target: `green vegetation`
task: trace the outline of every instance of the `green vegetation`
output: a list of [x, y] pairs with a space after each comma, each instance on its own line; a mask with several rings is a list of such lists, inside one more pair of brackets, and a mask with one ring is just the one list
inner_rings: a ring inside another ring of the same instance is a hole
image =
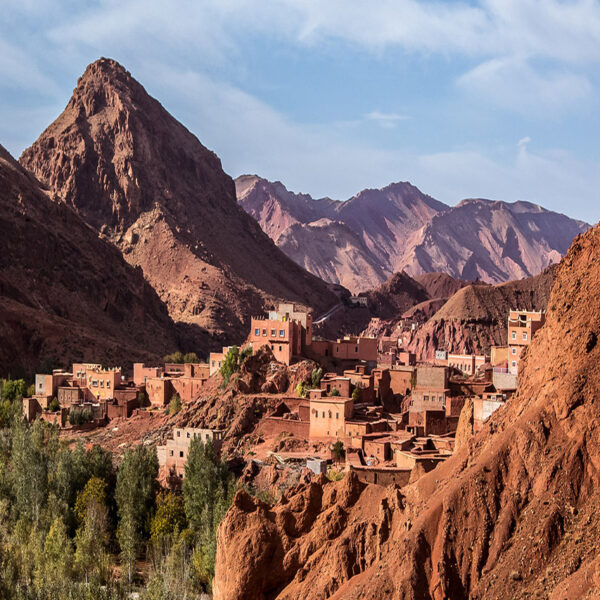
[[23, 379], [10, 380], [0, 379], [0, 427], [7, 427], [17, 415], [21, 414], [22, 406], [22, 398], [27, 396], [29, 390], [26, 381]]
[[340, 395], [340, 394], [339, 390], [335, 387], [333, 387], [330, 391], [328, 395], [330, 397], [339, 397]]
[[361, 390], [359, 387], [355, 387], [353, 391], [351, 396], [353, 401], [357, 403], [360, 399], [361, 395]]
[[329, 469], [326, 474], [327, 479], [331, 481], [339, 481], [344, 478], [344, 472], [339, 470], [331, 469]]
[[341, 440], [337, 440], [339, 441], [336, 441], [332, 448], [332, 452], [335, 457], [337, 462], [339, 462], [345, 455], [345, 451], [343, 443]]
[[[87, 451], [81, 443], [73, 448], [59, 438], [58, 429], [40, 420], [28, 427], [16, 418], [10, 427], [0, 431], [0, 598], [59, 600], [125, 600], [131, 591], [139, 592], [141, 600], [197, 599], [202, 592], [209, 591], [214, 571], [217, 527], [230, 504], [234, 489], [233, 477], [217, 457], [211, 444], [203, 445], [199, 439], [192, 441], [182, 492], [166, 492], [160, 489], [156, 479], [158, 468], [155, 448], [141, 445], [126, 451], [120, 466], [115, 469], [111, 453], [96, 445]], [[140, 559], [150, 566], [147, 580], [143, 582], [137, 568]], [[120, 568], [121, 578], [116, 575], [117, 564]]]
[[171, 399], [169, 403], [169, 413], [170, 415], [174, 415], [181, 411], [182, 405], [179, 395], [175, 394]]
[[299, 382], [296, 387], [295, 390], [298, 397], [305, 398], [307, 397], [309, 389], [311, 389], [303, 382]]
[[68, 419], [70, 424], [73, 426], [81, 425], [92, 421], [93, 417], [91, 409], [87, 407], [79, 408], [80, 407], [75, 407], [70, 409]]
[[184, 363], [197, 363], [201, 361], [195, 352], [189, 352], [185, 354], [180, 351], [176, 351], [163, 357], [164, 362], [167, 363], [181, 364]]
[[311, 375], [311, 382], [312, 388], [318, 388], [320, 385], [321, 380], [323, 375], [323, 371], [322, 367], [315, 367], [312, 372]]
[[58, 399], [54, 396], [48, 406], [48, 410], [52, 412], [58, 412], [60, 409], [60, 405]]

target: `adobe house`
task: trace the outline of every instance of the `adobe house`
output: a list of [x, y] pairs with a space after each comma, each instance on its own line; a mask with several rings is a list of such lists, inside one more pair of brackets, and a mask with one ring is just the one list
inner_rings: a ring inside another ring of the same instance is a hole
[[159, 366], [153, 367], [146, 366], [144, 363], [134, 363], [133, 368], [133, 380], [136, 386], [145, 385], [146, 379], [151, 378], [156, 378], [161, 377], [164, 373], [164, 368]]
[[448, 353], [448, 366], [456, 369], [466, 376], [473, 376], [478, 370], [482, 368], [485, 363], [485, 356], [472, 354], [452, 354]]
[[220, 369], [224, 361], [226, 356], [231, 348], [231, 346], [226, 346], [228, 347], [223, 347], [221, 352], [211, 352], [209, 355], [209, 376], [212, 376], [217, 373]]
[[311, 390], [309, 394], [310, 423], [309, 432], [309, 439], [329, 439], [333, 440], [345, 437], [345, 422], [352, 417], [353, 411], [353, 402], [351, 398], [347, 397], [326, 397], [323, 390]]
[[412, 390], [411, 395], [410, 412], [422, 412], [427, 409], [445, 409], [446, 398], [449, 394], [449, 368], [441, 366], [419, 366], [416, 370], [415, 386]]
[[537, 331], [545, 324], [546, 316], [545, 311], [510, 310], [508, 321], [508, 367], [510, 372], [514, 375], [518, 375], [518, 366], [522, 352], [531, 342], [531, 340]]
[[192, 428], [173, 428], [171, 437], [167, 439], [165, 444], [157, 447], [157, 455], [160, 469], [174, 475], [179, 479], [183, 479], [190, 445], [192, 439], [200, 438], [203, 443], [211, 441], [215, 450], [219, 454], [222, 445], [223, 437], [223, 431], [214, 429]]

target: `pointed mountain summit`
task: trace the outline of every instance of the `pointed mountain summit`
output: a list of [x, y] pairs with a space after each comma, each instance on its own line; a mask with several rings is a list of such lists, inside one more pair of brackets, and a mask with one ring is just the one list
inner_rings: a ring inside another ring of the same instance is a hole
[[326, 284], [297, 265], [279, 250], [257, 224], [237, 203], [234, 181], [223, 172], [219, 158], [173, 117], [117, 62], [103, 58], [88, 66], [79, 81], [65, 110], [21, 157], [21, 163], [54, 191], [55, 198], [73, 207], [87, 222], [121, 249], [127, 261], [142, 268], [145, 276], [167, 305], [172, 319], [194, 324], [228, 338], [245, 334], [248, 317], [282, 298], [309, 306], [320, 312], [337, 301]]

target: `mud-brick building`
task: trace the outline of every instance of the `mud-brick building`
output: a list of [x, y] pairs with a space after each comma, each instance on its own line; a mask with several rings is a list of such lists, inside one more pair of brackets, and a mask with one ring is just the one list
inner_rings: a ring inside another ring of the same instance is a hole
[[523, 350], [530, 345], [532, 338], [545, 323], [546, 317], [545, 311], [510, 310], [508, 321], [508, 367], [511, 374], [518, 375], [518, 367]]
[[160, 469], [164, 471], [164, 474], [183, 479], [191, 442], [194, 439], [198, 438], [204, 443], [211, 442], [217, 453], [219, 453], [222, 445], [223, 435], [223, 430], [195, 428], [174, 428], [171, 437], [167, 439], [165, 444], [157, 447], [157, 455]]
[[352, 418], [354, 406], [352, 398], [336, 396], [332, 397], [326, 396], [325, 390], [310, 390], [309, 395], [310, 425], [309, 432], [309, 439], [319, 439], [330, 440], [341, 439], [345, 437], [345, 432], [346, 422]]

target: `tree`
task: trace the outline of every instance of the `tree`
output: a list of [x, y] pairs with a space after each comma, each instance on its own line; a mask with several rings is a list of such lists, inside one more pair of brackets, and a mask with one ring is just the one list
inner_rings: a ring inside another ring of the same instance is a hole
[[169, 413], [170, 415], [174, 415], [181, 411], [182, 405], [179, 395], [175, 394], [176, 395], [173, 395], [169, 403]]
[[330, 391], [328, 395], [330, 396], [328, 397], [339, 397], [340, 395], [340, 394], [339, 390], [335, 387], [333, 387]]
[[183, 357], [183, 362], [186, 363], [198, 363], [199, 359], [196, 353], [192, 352], [188, 352], [190, 353], [186, 353]]
[[54, 396], [48, 406], [48, 410], [52, 412], [57, 412], [61, 409], [60, 404], [57, 398], [55, 397]]
[[[57, 597], [64, 583], [71, 579], [73, 564], [73, 548], [72, 543], [67, 534], [67, 529], [61, 517], [56, 517], [50, 527], [44, 543], [43, 555], [36, 566], [36, 586], [39, 591], [44, 590], [49, 596]], [[52, 589], [52, 594], [48, 594]]]
[[171, 492], [164, 492], [159, 495], [157, 499], [157, 509], [150, 526], [150, 537], [153, 542], [158, 542], [167, 537], [171, 536], [177, 531], [182, 531], [186, 524], [184, 503], [182, 495]]
[[299, 382], [296, 387], [295, 390], [298, 397], [302, 398], [306, 398], [307, 396], [307, 391], [308, 391], [305, 383], [303, 382]]
[[165, 363], [171, 363], [180, 364], [184, 362], [184, 356], [182, 352], [178, 351], [175, 352], [167, 355], [163, 359]]
[[311, 382], [312, 388], [318, 388], [320, 384], [323, 374], [323, 369], [320, 367], [315, 367], [312, 372], [311, 375]]
[[93, 502], [106, 506], [106, 482], [98, 477], [92, 476], [81, 491], [77, 495], [74, 508], [74, 512], [76, 517], [81, 524], [84, 520], [88, 511], [88, 506]]
[[130, 589], [133, 576], [133, 568], [141, 542], [147, 537], [155, 500], [156, 478], [158, 474], [158, 463], [155, 449], [143, 446], [138, 446], [133, 450], [127, 450], [117, 473], [116, 500], [118, 509], [119, 523], [117, 531], [117, 538], [121, 549], [122, 565], [127, 568], [128, 581]]
[[249, 344], [242, 349], [239, 356], [239, 364], [240, 368], [241, 366], [246, 360], [248, 358], [253, 355], [252, 354], [252, 346], [253, 345]]
[[194, 568], [199, 581], [207, 589], [214, 573], [214, 560], [216, 552], [216, 534], [217, 528], [231, 502], [234, 488], [233, 478], [224, 463], [217, 458], [213, 445], [210, 441], [204, 443], [198, 438], [194, 438], [190, 445], [183, 484], [183, 491], [186, 516], [190, 527], [196, 538], [197, 542], [193, 557]]
[[220, 372], [223, 379], [223, 384], [227, 385], [233, 373], [237, 372], [239, 368], [239, 348], [234, 344], [229, 350], [226, 356], [220, 369]]
[[15, 417], [21, 413], [21, 401], [27, 392], [27, 385], [24, 379], [19, 379], [15, 380], [0, 380], [0, 427], [8, 427]]
[[355, 387], [352, 393], [352, 399], [354, 402], [358, 402], [360, 400], [361, 394], [361, 388], [357, 387]]
[[332, 452], [336, 458], [336, 461], [339, 462], [345, 455], [345, 451], [344, 446], [341, 440], [337, 440], [333, 446], [332, 448]]

